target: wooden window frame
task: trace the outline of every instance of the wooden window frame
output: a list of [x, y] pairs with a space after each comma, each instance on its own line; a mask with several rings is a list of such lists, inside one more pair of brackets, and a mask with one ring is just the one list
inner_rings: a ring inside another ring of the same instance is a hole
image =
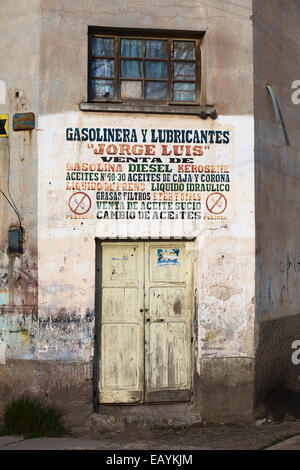
[[[201, 44], [204, 33], [168, 30], [159, 30], [97, 27], [89, 27], [88, 32], [88, 102], [96, 104], [106, 103], [117, 104], [123, 107], [129, 106], [131, 109], [135, 106], [149, 105], [150, 106], [162, 105], [168, 107], [189, 107], [201, 105]], [[114, 78], [104, 77], [99, 77], [99, 79], [114, 81], [114, 98], [107, 98], [91, 97], [91, 86], [92, 42], [92, 37], [98, 37], [115, 38], [115, 52], [114, 57], [101, 56], [101, 59], [114, 59]], [[120, 78], [120, 65], [121, 61], [120, 50], [120, 39], [127, 39], [139, 39], [143, 40], [143, 56], [138, 58], [125, 58], [131, 60], [142, 60], [143, 74], [142, 78]], [[145, 94], [145, 81], [163, 81], [167, 83], [167, 100], [152, 100], [144, 98]], [[177, 101], [173, 100], [173, 82], [195, 83], [195, 101]], [[145, 58], [145, 41], [150, 39], [167, 40], [167, 58]], [[167, 61], [167, 79], [145, 78], [145, 64], [146, 60]], [[173, 55], [173, 45], [176, 40], [183, 41], [191, 41], [195, 42], [195, 59], [175, 59]], [[121, 84], [122, 80], [131, 81], [142, 81], [143, 98], [139, 99], [121, 99]], [[176, 80], [173, 76], [173, 62], [195, 63], [195, 80]]]

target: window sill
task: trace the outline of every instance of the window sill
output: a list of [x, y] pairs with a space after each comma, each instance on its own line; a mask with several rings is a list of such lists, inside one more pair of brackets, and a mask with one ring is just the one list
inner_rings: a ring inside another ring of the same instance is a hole
[[205, 106], [195, 105], [179, 105], [153, 104], [145, 103], [141, 104], [133, 103], [125, 103], [83, 102], [80, 105], [80, 110], [90, 112], [109, 112], [124, 113], [165, 114], [188, 115], [198, 116], [202, 119], [206, 119], [210, 116], [213, 120], [217, 118], [217, 113], [215, 107], [210, 105]]

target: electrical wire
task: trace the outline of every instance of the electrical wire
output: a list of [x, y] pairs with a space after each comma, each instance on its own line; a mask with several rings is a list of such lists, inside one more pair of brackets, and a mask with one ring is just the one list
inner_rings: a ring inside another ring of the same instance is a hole
[[14, 206], [13, 205], [2, 190], [0, 188], [0, 191], [10, 205], [12, 207], [18, 218], [20, 226], [20, 229], [22, 229], [22, 226], [20, 217], [17, 211], [16, 211]]
[[18, 216], [20, 224], [20, 229], [21, 227], [21, 216], [19, 211], [10, 193], [10, 189], [9, 185], [10, 181], [10, 148], [9, 137], [7, 138], [8, 156], [8, 175], [7, 182], [8, 194], [13, 205], [15, 209], [15, 211]]
[[21, 217], [20, 213], [10, 193], [9, 183], [10, 181], [10, 150], [9, 137], [7, 137], [7, 141], [8, 155], [8, 171], [7, 184], [8, 194], [10, 198], [10, 201], [9, 199], [5, 194], [1, 188], [0, 187], [0, 191], [7, 201], [11, 207], [12, 207], [18, 218], [18, 219], [21, 231], [22, 230], [22, 226]]

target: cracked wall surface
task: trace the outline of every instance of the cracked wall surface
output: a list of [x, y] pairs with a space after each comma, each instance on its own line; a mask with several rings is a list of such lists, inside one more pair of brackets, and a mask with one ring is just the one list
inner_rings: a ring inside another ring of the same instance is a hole
[[[103, 0], [43, 0], [19, 3], [18, 8], [5, 6], [0, 13], [5, 23], [7, 41], [0, 46], [1, 62], [7, 70], [4, 77], [8, 90], [8, 106], [0, 105], [2, 112], [32, 111], [36, 113], [38, 127], [32, 132], [12, 133], [11, 145], [13, 184], [16, 203], [20, 205], [26, 232], [25, 255], [11, 259], [7, 253], [7, 230], [14, 216], [1, 197], [1, 229], [2, 269], [0, 277], [0, 289], [6, 289], [1, 309], [2, 337], [8, 346], [7, 360], [71, 361], [91, 363], [94, 353], [95, 237], [118, 236], [117, 227], [106, 222], [66, 220], [65, 161], [84, 161], [86, 155], [83, 146], [77, 142], [66, 144], [65, 127], [126, 127], [230, 129], [232, 138], [230, 149], [223, 158], [232, 168], [231, 213], [227, 224], [216, 221], [191, 227], [187, 223], [182, 232], [187, 235], [194, 230], [195, 292], [195, 385], [201, 374], [211, 374], [212, 361], [218, 361], [216, 379], [219, 384], [223, 358], [237, 358], [250, 364], [244, 379], [241, 366], [238, 373], [242, 389], [245, 382], [247, 403], [251, 403], [249, 381], [252, 372], [254, 313], [254, 162], [252, 24], [252, 1], [246, 0], [233, 2], [192, 0], [156, 0], [146, 1], [120, 0], [109, 3]], [[205, 32], [202, 48], [203, 58], [203, 97], [205, 104], [214, 104], [219, 115], [217, 121], [202, 121], [199, 117], [150, 115], [86, 113], [79, 111], [79, 103], [87, 101], [87, 26], [130, 27], [183, 30]], [[127, 226], [124, 233], [145, 236], [149, 234], [149, 225]], [[151, 227], [152, 236], [166, 236], [168, 228], [162, 224]], [[6, 172], [8, 158], [4, 142], [0, 142], [4, 158], [1, 162]], [[229, 380], [226, 394], [233, 393], [234, 381]], [[222, 376], [225, 384], [228, 378], [227, 373]], [[9, 282], [15, 282], [13, 287], [7, 287]], [[21, 92], [16, 100], [15, 90]], [[25, 17], [26, 29], [22, 26]]]
[[14, 114], [30, 111], [38, 114], [39, 104], [39, 35], [40, 4], [37, 0], [10, 2], [0, 2], [0, 19], [2, 31], [2, 38], [0, 46], [1, 79], [5, 84], [5, 98], [0, 105], [0, 114], [9, 114], [9, 140], [0, 138], [0, 184], [2, 190], [10, 202], [14, 202], [21, 216], [25, 242], [23, 255], [11, 254], [8, 250], [8, 229], [19, 228], [18, 217], [3, 195], [0, 196], [0, 339], [6, 343], [8, 356], [21, 358], [32, 357], [35, 340], [35, 325], [38, 315], [38, 267], [37, 213], [38, 199], [37, 188], [38, 170], [37, 147], [37, 133], [33, 131], [12, 132], [12, 118]]
[[[284, 2], [267, 0], [263, 2], [254, 1], [254, 65], [255, 109], [256, 201], [256, 291], [257, 296], [256, 315], [256, 401], [262, 401], [269, 392], [281, 386], [297, 386], [299, 367], [293, 364], [291, 358], [293, 351], [292, 342], [300, 338], [299, 306], [299, 269], [300, 255], [298, 237], [299, 201], [299, 165], [300, 139], [299, 135], [300, 107], [292, 103], [292, 82], [299, 78], [299, 63], [300, 54], [299, 37], [300, 3], [291, 0]], [[271, 99], [266, 89], [267, 82], [272, 86], [280, 108], [286, 132], [287, 139], [282, 129], [277, 126]]]

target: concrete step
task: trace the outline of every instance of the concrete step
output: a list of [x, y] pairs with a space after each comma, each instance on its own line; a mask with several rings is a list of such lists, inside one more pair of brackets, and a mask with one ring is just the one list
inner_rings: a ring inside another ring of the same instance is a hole
[[129, 414], [122, 416], [116, 416], [109, 414], [93, 413], [89, 421], [89, 431], [99, 433], [117, 431], [122, 431], [128, 428], [150, 428], [156, 427], [160, 428], [177, 427], [184, 427], [194, 425], [201, 425], [203, 422], [203, 418], [199, 415], [192, 414], [169, 416], [159, 416], [155, 414], [151, 415], [143, 414], [145, 415], [137, 415]]

